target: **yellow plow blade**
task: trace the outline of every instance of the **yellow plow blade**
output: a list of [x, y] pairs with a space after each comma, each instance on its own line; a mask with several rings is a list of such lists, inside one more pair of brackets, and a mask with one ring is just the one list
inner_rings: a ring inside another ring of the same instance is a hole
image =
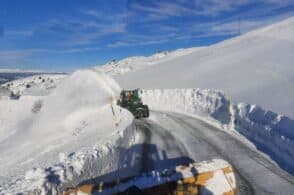
[[192, 195], [203, 194], [209, 192], [213, 194], [234, 195], [236, 194], [236, 184], [235, 177], [232, 166], [223, 160], [217, 159], [207, 162], [193, 163], [188, 165], [178, 166], [159, 171], [152, 171], [151, 173], [147, 173], [140, 176], [122, 179], [107, 183], [100, 182], [95, 184], [88, 184], [69, 189], [63, 193], [66, 195], [91, 194], [93, 193], [98, 194], [140, 194], [155, 195], [159, 194], [184, 195]]

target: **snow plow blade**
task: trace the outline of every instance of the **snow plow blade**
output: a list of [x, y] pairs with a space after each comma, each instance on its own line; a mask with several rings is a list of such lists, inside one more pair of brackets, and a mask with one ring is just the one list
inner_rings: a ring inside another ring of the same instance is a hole
[[100, 182], [95, 184], [88, 184], [69, 189], [64, 192], [64, 195], [91, 194], [129, 194], [127, 195], [136, 194], [150, 195], [163, 194], [170, 194], [183, 195], [190, 194], [194, 195], [199, 194], [217, 194], [232, 195], [236, 194], [236, 184], [235, 177], [232, 166], [223, 160], [216, 159], [208, 162], [194, 163], [187, 165], [182, 165], [162, 170], [157, 170], [134, 177], [122, 179], [107, 183]]

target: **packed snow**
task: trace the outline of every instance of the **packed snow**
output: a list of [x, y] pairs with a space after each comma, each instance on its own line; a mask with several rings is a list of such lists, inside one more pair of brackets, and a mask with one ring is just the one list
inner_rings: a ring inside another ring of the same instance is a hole
[[[131, 88], [144, 88], [148, 89], [167, 88], [193, 88], [214, 89], [223, 90], [233, 102], [245, 102], [259, 105], [268, 110], [294, 118], [294, 68], [293, 64], [294, 58], [294, 16], [283, 21], [264, 28], [253, 31], [240, 36], [208, 47], [193, 51], [187, 55], [176, 57], [172, 60], [157, 63], [153, 66], [145, 66], [139, 70], [116, 76], [115, 77], [122, 87], [126, 89]], [[141, 66], [145, 62], [137, 61], [135, 66]]]
[[[119, 151], [118, 146], [124, 148], [136, 143], [133, 133], [132, 123], [133, 117], [129, 112], [116, 106], [113, 102], [120, 91], [119, 86], [109, 77], [101, 73], [88, 70], [81, 70], [64, 79], [48, 96], [39, 96], [25, 95], [21, 96], [19, 100], [4, 99], [0, 100], [0, 126], [0, 153], [1, 157], [0, 168], [0, 194], [8, 193], [29, 192], [36, 190], [38, 192], [49, 193], [58, 190], [66, 184], [71, 185], [77, 185], [80, 181], [88, 179], [116, 168], [120, 166], [117, 153]], [[89, 172], [87, 168], [93, 166], [93, 172]]]

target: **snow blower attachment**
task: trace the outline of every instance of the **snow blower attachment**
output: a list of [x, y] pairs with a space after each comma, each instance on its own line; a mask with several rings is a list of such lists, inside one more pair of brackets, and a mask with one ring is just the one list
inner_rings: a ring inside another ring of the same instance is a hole
[[183, 165], [172, 167], [162, 170], [155, 170], [149, 173], [145, 173], [139, 176], [121, 179], [118, 179], [112, 182], [106, 182], [100, 181], [100, 182], [82, 185], [68, 190], [64, 192], [64, 195], [91, 194], [105, 194], [128, 195], [138, 194], [147, 195], [166, 195], [170, 194], [177, 195], [188, 195], [211, 194], [236, 195], [236, 182], [233, 170], [230, 164], [223, 160], [217, 159], [207, 162], [206, 161], [198, 163], [192, 163], [188, 165]]
[[117, 102], [118, 105], [129, 110], [134, 116], [137, 119], [141, 118], [145, 118], [149, 117], [149, 110], [148, 106], [143, 104], [141, 99], [139, 96], [139, 89], [135, 89], [137, 90], [125, 90], [121, 91], [119, 100]]

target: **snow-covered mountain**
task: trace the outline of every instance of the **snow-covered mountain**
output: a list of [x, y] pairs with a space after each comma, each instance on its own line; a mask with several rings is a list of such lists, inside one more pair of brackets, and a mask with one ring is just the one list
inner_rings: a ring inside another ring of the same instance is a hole
[[23, 78], [24, 78], [36, 75], [45, 75], [43, 74], [52, 75], [63, 75], [66, 73], [56, 72], [47, 72], [39, 70], [30, 70], [12, 69], [0, 69], [0, 84], [1, 84], [18, 79]]
[[58, 83], [63, 80], [66, 76], [65, 74], [39, 74], [37, 75], [32, 76], [26, 75], [21, 75], [25, 78], [21, 78], [7, 82], [3, 83], [5, 84], [0, 85], [0, 87], [5, 88], [7, 89], [15, 94], [24, 95], [39, 95], [37, 96], [45, 95], [49, 94], [50, 91], [57, 86]]
[[152, 55], [147, 57], [143, 56], [138, 56], [130, 57], [123, 59], [119, 61], [114, 60], [102, 66], [98, 66], [94, 68], [102, 71], [111, 75], [119, 75], [138, 70], [142, 69], [146, 67], [156, 65], [156, 64], [166, 62], [174, 59], [178, 57], [187, 55], [191, 53], [199, 50], [203, 48], [201, 47], [193, 47], [195, 48], [180, 49], [173, 51], [164, 51], [158, 52]]
[[[294, 38], [294, 16], [283, 21], [264, 28], [253, 31], [232, 39], [204, 48], [193, 50], [188, 50], [187, 55], [179, 56], [170, 53], [169, 57], [172, 60], [164, 61], [160, 60], [153, 62], [154, 66], [150, 66], [146, 65], [145, 58], [136, 58], [133, 62], [131, 67], [127, 74], [114, 76], [123, 88], [186, 88], [188, 87], [193, 88], [197, 87], [223, 90], [230, 99], [234, 102], [244, 102], [261, 105], [265, 108], [284, 115], [294, 118]], [[110, 65], [103, 67], [108, 72], [118, 72], [122, 73], [125, 66], [119, 63], [115, 66]], [[184, 49], [181, 53], [185, 53]]]
[[[70, 75], [37, 75], [0, 84], [0, 194], [32, 193], [47, 194], [60, 193], [66, 188], [97, 177], [114, 173], [109, 179], [136, 175], [142, 171], [144, 136], [151, 137], [142, 133], [130, 112], [116, 105], [116, 100], [121, 90], [119, 84], [126, 88], [185, 88], [183, 89], [142, 89], [139, 94], [152, 111], [149, 119], [140, 121], [151, 132], [155, 129], [151, 139], [163, 151], [171, 145], [163, 142], [168, 141], [175, 145], [181, 145], [195, 156], [201, 155], [204, 160], [211, 160], [211, 154], [220, 150], [216, 157], [224, 156], [237, 166], [238, 172], [249, 178], [251, 183], [258, 181], [257, 186], [274, 193], [281, 190], [292, 191], [292, 179], [283, 173], [283, 177], [279, 176], [280, 169], [269, 162], [265, 163], [263, 156], [258, 153], [263, 152], [280, 166], [291, 173], [294, 173], [293, 158], [294, 136], [293, 132], [294, 120], [266, 110], [270, 109], [293, 117], [294, 95], [293, 87], [294, 75], [293, 65], [294, 57], [294, 17], [273, 25], [209, 47], [182, 49], [171, 52], [160, 52], [148, 57], [133, 57], [118, 61], [114, 61], [94, 70], [79, 70]], [[195, 87], [221, 89], [234, 101], [244, 101], [261, 105], [267, 109], [244, 103], [234, 104], [222, 92], [211, 89], [195, 89]], [[216, 127], [203, 141], [196, 131], [205, 127], [205, 131], [211, 128]], [[182, 123], [188, 114], [202, 120], [191, 123]], [[214, 137], [220, 130], [229, 133], [229, 137]], [[206, 143], [208, 136], [213, 142], [217, 142], [221, 145], [211, 147], [210, 141]], [[19, 94], [19, 98], [9, 98], [11, 92]], [[96, 70], [98, 69], [111, 75], [119, 82]], [[180, 113], [185, 115], [170, 117], [171, 112]], [[238, 146], [239, 150], [230, 150], [232, 143]], [[180, 137], [177, 141], [171, 140], [172, 136]], [[209, 147], [201, 148], [204, 141]], [[289, 184], [282, 184], [288, 178]], [[271, 180], [264, 180], [269, 175]], [[172, 146], [171, 151], [177, 151]], [[241, 144], [235, 140], [242, 140]], [[204, 154], [205, 149], [210, 152]], [[162, 153], [164, 159], [166, 154]], [[187, 129], [191, 130], [191, 135]]]

